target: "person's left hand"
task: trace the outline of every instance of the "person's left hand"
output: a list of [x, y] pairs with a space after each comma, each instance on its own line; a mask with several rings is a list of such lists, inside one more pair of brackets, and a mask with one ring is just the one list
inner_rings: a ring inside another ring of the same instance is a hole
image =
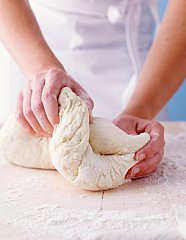
[[164, 147], [165, 143], [164, 138], [164, 129], [162, 125], [156, 121], [148, 120], [136, 117], [135, 116], [122, 113], [116, 118], [113, 122], [116, 126], [123, 130], [127, 133], [133, 135], [139, 134], [143, 132], [147, 132], [150, 136], [150, 140], [148, 144], [147, 144], [135, 154], [135, 159], [140, 162], [136, 162], [135, 166], [130, 169], [129, 170], [126, 175], [125, 178], [137, 178], [146, 176], [150, 174], [156, 170], [159, 164], [163, 157], [164, 151]]

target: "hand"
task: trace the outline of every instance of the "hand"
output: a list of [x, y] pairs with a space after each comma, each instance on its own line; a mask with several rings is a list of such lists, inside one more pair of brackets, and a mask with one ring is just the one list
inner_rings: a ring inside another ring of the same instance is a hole
[[27, 82], [25, 88], [21, 91], [19, 95], [15, 115], [17, 120], [24, 130], [30, 133], [36, 133], [40, 135], [47, 135], [52, 134], [54, 126], [59, 123], [58, 108], [58, 96], [62, 88], [67, 87], [71, 88], [73, 91], [85, 101], [89, 110], [90, 116], [93, 106], [93, 102], [85, 90], [76, 82], [63, 70], [55, 69], [51, 69], [51, 70], [44, 72], [39, 73], [36, 77]]
[[135, 154], [135, 159], [139, 161], [140, 162], [137, 162], [135, 166], [130, 169], [129, 170], [126, 175], [125, 178], [136, 178], [143, 177], [150, 174], [156, 170], [159, 164], [163, 157], [164, 151], [164, 147], [165, 143], [164, 138], [164, 130], [163, 126], [159, 123], [155, 121], [150, 120], [146, 120], [141, 118], [136, 117], [132, 115], [124, 114], [120, 114], [113, 122], [115, 125], [129, 134], [139, 134], [143, 132], [147, 132], [150, 136], [151, 138], [150, 142], [141, 149]]

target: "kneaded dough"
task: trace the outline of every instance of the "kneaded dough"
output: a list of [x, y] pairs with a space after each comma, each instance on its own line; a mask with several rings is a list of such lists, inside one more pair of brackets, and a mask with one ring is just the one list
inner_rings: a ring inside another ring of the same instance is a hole
[[10, 162], [24, 167], [48, 169], [55, 169], [68, 180], [83, 189], [95, 191], [102, 190], [111, 189], [123, 184], [126, 180], [124, 178], [129, 169], [137, 163], [134, 160], [134, 154], [150, 140], [149, 134], [145, 133], [138, 135], [129, 135], [105, 119], [95, 117], [89, 125], [89, 116], [87, 107], [83, 100], [68, 88], [63, 88], [58, 99], [60, 110], [59, 114], [60, 118], [60, 122], [54, 130], [52, 137], [42, 137], [25, 133], [17, 123], [13, 115], [9, 118], [0, 131], [0, 151], [4, 158]]

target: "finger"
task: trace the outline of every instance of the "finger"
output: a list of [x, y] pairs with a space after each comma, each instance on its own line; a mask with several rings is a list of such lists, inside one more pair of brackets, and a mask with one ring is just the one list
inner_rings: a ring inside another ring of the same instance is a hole
[[39, 79], [36, 79], [33, 83], [32, 91], [31, 104], [31, 108], [38, 122], [44, 131], [48, 133], [52, 134], [53, 130], [53, 126], [50, 123], [46, 115], [42, 101], [42, 93], [45, 82], [45, 79], [43, 78]]
[[62, 71], [56, 70], [52, 70], [52, 71], [48, 73], [46, 78], [45, 85], [43, 90], [42, 99], [45, 110], [48, 118], [51, 124], [54, 126], [59, 123], [59, 118], [58, 114], [59, 108], [57, 99], [59, 95], [62, 88], [67, 87], [68, 87], [78, 95], [86, 102], [90, 115], [91, 115], [92, 110], [93, 106], [93, 102], [92, 100], [83, 88], [71, 78], [71, 76], [66, 73]]
[[33, 113], [31, 107], [31, 103], [32, 91], [29, 85], [27, 85], [24, 91], [23, 98], [23, 113], [26, 119], [33, 129], [34, 131], [40, 135], [45, 135], [45, 133], [41, 127], [39, 123]]
[[145, 130], [145, 132], [149, 133], [151, 138], [149, 143], [146, 145], [136, 153], [135, 158], [136, 159], [139, 161], [143, 160], [144, 159], [148, 158], [154, 155], [160, 151], [164, 146], [165, 145], [164, 136], [164, 128], [158, 123], [154, 122], [148, 126]]
[[139, 162], [133, 167], [128, 171], [125, 178], [129, 179], [142, 177], [146, 176], [150, 174], [156, 170], [163, 157], [163, 149], [162, 151], [149, 158]]
[[23, 95], [21, 91], [18, 96], [17, 104], [16, 106], [15, 113], [15, 117], [17, 121], [23, 129], [24, 130], [29, 133], [32, 134], [34, 134], [35, 133], [31, 126], [30, 125], [25, 118], [23, 112]]
[[59, 113], [58, 115], [59, 109], [58, 101], [57, 99], [59, 95], [62, 88], [66, 86], [68, 86], [69, 87], [67, 79], [65, 79], [65, 75], [62, 71], [56, 70], [52, 70], [48, 72], [45, 78], [45, 83], [42, 94], [42, 102], [48, 119], [52, 126], [54, 126], [58, 124], [59, 122]]

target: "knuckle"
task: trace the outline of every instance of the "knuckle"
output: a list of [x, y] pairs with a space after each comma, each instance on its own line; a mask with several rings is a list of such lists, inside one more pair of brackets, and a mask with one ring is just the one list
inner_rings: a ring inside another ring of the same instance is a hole
[[154, 121], [154, 125], [159, 128], [160, 131], [164, 133], [164, 129], [163, 125], [158, 122]]
[[44, 79], [45, 73], [46, 72], [41, 72], [39, 73], [31, 80], [33, 85], [37, 84], [37, 82]]
[[62, 75], [61, 76], [62, 73], [63, 72], [58, 69], [51, 69], [47, 72], [46, 77], [46, 78], [50, 80], [51, 81], [52, 81], [56, 80], [61, 79]]
[[52, 74], [50, 75], [55, 74], [59, 72], [59, 69], [53, 68], [49, 70], [48, 73], [48, 74]]
[[32, 109], [34, 113], [40, 113], [41, 112], [43, 108], [42, 107], [42, 103], [36, 103], [32, 105]]
[[25, 109], [24, 110], [24, 116], [27, 118], [32, 118], [33, 114], [32, 110], [29, 108]]
[[44, 101], [48, 101], [48, 99], [50, 99], [52, 95], [51, 90], [52, 89], [50, 89], [46, 90], [44, 93], [43, 91], [42, 100]]

